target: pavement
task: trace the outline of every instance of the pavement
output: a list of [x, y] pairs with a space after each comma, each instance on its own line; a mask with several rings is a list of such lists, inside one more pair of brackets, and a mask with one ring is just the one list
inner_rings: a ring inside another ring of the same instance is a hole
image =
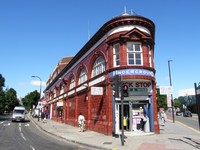
[[47, 119], [45, 122], [39, 121], [38, 122], [38, 118], [33, 118], [29, 116], [29, 117], [36, 126], [41, 129], [48, 133], [74, 143], [85, 145], [94, 148], [102, 149], [107, 150], [195, 150], [200, 149], [200, 130], [196, 130], [177, 121], [173, 122], [169, 117], [164, 126], [160, 125], [160, 134], [149, 133], [139, 132], [135, 134], [125, 132], [125, 137], [126, 135], [125, 141], [123, 147], [121, 142], [121, 138], [119, 137], [108, 136], [103, 134], [92, 131], [87, 130], [84, 132], [79, 132], [79, 128], [73, 126]]

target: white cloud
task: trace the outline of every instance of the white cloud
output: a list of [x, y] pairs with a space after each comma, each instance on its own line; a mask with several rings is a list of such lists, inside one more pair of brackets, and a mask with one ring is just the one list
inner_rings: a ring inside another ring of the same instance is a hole
[[[41, 81], [33, 80], [29, 83], [34, 86], [38, 86], [39, 88], [40, 84], [40, 82]], [[42, 81], [41, 85], [42, 87], [46, 87], [46, 83]]]

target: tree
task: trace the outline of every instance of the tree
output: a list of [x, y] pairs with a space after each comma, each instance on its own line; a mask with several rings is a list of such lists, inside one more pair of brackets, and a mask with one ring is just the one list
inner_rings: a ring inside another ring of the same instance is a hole
[[12, 88], [8, 89], [6, 89], [5, 96], [4, 110], [9, 112], [13, 110], [15, 106], [19, 106], [20, 105], [19, 100], [17, 97], [17, 92]]
[[3, 88], [5, 85], [5, 81], [4, 77], [0, 74], [0, 114], [4, 112], [4, 105], [5, 95], [5, 91], [4, 93]]
[[174, 107], [176, 108], [180, 108], [181, 107], [181, 103], [179, 99], [175, 98], [177, 99], [174, 99]]
[[158, 112], [160, 108], [164, 108], [166, 111], [167, 107], [167, 96], [165, 95], [160, 95], [160, 89], [158, 88], [156, 89], [157, 91], [156, 95], [157, 99], [157, 110]]
[[3, 90], [3, 88], [5, 85], [5, 79], [2, 75], [1, 73], [0, 75], [0, 90]]
[[23, 98], [22, 97], [22, 102], [26, 109], [29, 110], [33, 108], [33, 106], [37, 106], [40, 95], [40, 93], [36, 90], [32, 92], [27, 95]]

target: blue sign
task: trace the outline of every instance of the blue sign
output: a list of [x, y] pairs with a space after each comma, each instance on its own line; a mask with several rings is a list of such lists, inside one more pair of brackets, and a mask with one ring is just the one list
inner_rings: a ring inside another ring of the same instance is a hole
[[148, 70], [144, 69], [124, 69], [122, 70], [116, 70], [110, 73], [111, 78], [112, 77], [116, 75], [125, 76], [129, 75], [140, 76], [147, 76], [154, 77], [154, 75], [153, 71]]

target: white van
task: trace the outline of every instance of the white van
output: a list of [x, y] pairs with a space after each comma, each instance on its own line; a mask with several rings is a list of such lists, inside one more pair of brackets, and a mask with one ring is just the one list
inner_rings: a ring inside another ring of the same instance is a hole
[[21, 106], [16, 106], [13, 111], [12, 118], [12, 122], [17, 121], [25, 121], [25, 117], [26, 113], [25, 107]]

